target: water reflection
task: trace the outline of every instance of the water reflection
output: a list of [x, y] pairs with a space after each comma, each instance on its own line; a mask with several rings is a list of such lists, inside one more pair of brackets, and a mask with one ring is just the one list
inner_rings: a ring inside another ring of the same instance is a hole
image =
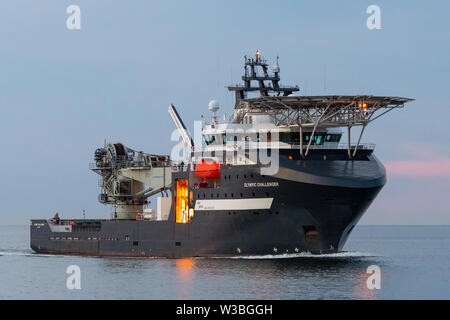
[[175, 291], [177, 294], [177, 299], [192, 299], [192, 290], [194, 285], [193, 280], [194, 272], [194, 268], [196, 261], [194, 258], [185, 258], [183, 259], [176, 259], [174, 265], [175, 265], [176, 277], [177, 281], [174, 283], [177, 287]]
[[185, 280], [187, 281], [191, 279], [193, 274], [193, 269], [195, 261], [195, 259], [193, 258], [186, 258], [182, 259], [176, 259], [175, 262], [175, 266], [177, 273], [178, 278], [180, 278], [180, 280]]
[[[196, 273], [200, 273], [204, 276], [209, 274], [219, 281], [226, 279], [238, 279], [239, 283], [230, 283], [230, 288], [240, 289], [245, 299], [373, 299], [377, 298], [376, 292], [367, 288], [366, 281], [369, 274], [365, 273], [368, 266], [380, 260], [376, 257], [343, 257], [341, 258], [302, 258], [254, 260], [214, 259], [202, 259], [196, 260]], [[222, 293], [226, 291], [225, 287]]]
[[125, 273], [129, 279], [139, 279], [139, 283], [147, 285], [142, 288], [143, 293], [150, 295], [158, 294], [158, 298], [179, 299], [378, 299], [379, 290], [369, 290], [366, 285], [367, 278], [371, 275], [366, 273], [368, 265], [381, 264], [380, 257], [350, 257], [304, 257], [284, 259], [225, 259], [202, 258], [168, 259], [103, 259], [102, 269], [110, 274]]
[[380, 290], [370, 290], [367, 286], [367, 281], [370, 275], [371, 274], [366, 273], [367, 269], [362, 268], [356, 278], [356, 283], [354, 288], [356, 297], [358, 299], [369, 300], [373, 300], [377, 299], [377, 294]]

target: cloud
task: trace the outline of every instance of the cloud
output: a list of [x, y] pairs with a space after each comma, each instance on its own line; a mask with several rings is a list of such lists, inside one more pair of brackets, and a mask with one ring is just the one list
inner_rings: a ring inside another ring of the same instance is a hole
[[387, 171], [388, 177], [397, 176], [395, 177], [417, 178], [423, 181], [425, 179], [435, 179], [439, 178], [446, 179], [450, 179], [450, 154], [448, 149], [436, 144], [415, 142], [408, 142], [399, 147], [397, 155], [401, 157], [383, 162]]
[[423, 160], [410, 160], [388, 161], [385, 164], [386, 169], [389, 176], [400, 176], [412, 178], [450, 178], [450, 159], [427, 159]]

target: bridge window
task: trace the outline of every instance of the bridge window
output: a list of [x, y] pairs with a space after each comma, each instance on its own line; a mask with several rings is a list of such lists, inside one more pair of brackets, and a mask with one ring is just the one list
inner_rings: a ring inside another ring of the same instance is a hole
[[342, 134], [332, 134], [331, 141], [332, 142], [339, 142], [341, 138]]
[[[325, 142], [339, 142], [342, 134], [340, 134], [315, 133], [310, 144], [315, 145], [321, 145]], [[300, 140], [300, 136], [299, 132], [280, 132], [280, 141], [289, 144], [299, 144]], [[303, 136], [303, 143], [308, 144], [311, 138], [311, 133], [304, 133]]]
[[252, 116], [244, 116], [243, 121], [242, 120], [243, 124], [252, 124], [253, 121]]
[[213, 135], [204, 135], [204, 138], [207, 145], [208, 145], [212, 144], [215, 140], [215, 136]]
[[317, 135], [315, 142], [315, 144], [320, 145], [321, 143], [322, 141], [323, 143], [322, 137], [323, 139], [323, 135]]

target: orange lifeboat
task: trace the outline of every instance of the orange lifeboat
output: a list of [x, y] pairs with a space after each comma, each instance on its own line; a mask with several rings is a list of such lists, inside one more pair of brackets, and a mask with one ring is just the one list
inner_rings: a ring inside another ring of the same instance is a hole
[[215, 161], [202, 159], [201, 161], [196, 164], [195, 169], [195, 174], [199, 177], [205, 179], [220, 179], [220, 171], [221, 165]]

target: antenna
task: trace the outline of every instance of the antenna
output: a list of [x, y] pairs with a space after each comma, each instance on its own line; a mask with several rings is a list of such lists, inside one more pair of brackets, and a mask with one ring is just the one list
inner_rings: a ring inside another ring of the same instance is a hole
[[273, 73], [276, 75], [278, 75], [280, 71], [279, 60], [279, 56], [277, 56], [276, 59], [276, 66], [275, 64], [272, 68]]
[[[268, 74], [269, 66], [266, 60], [262, 56], [261, 51], [257, 50], [256, 53], [255, 58], [249, 58], [248, 56], [244, 56], [244, 75], [241, 79], [244, 81], [243, 85], [234, 85], [228, 86], [228, 90], [235, 93], [235, 108], [239, 105], [242, 100], [248, 99], [249, 94], [259, 92], [261, 97], [280, 96], [288, 96], [299, 90], [298, 86], [282, 86], [279, 84], [280, 80], [279, 71], [280, 73], [279, 60], [278, 55], [276, 64], [272, 67], [273, 75]], [[262, 70], [262, 74], [258, 72]], [[254, 86], [255, 82], [258, 86]]]
[[218, 111], [220, 107], [219, 103], [215, 100], [211, 100], [208, 105], [209, 110], [212, 112], [213, 112], [212, 123], [213, 124], [217, 123], [217, 111]]
[[220, 56], [218, 56], [217, 59], [217, 88], [216, 86], [217, 94], [221, 93], [220, 92]]

